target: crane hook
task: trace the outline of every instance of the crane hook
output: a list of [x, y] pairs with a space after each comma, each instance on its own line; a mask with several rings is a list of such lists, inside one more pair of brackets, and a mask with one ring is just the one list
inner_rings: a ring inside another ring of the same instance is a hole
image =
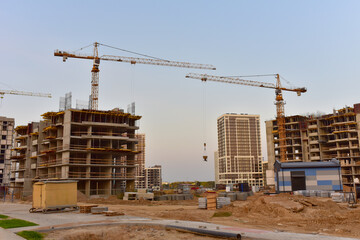
[[203, 160], [207, 162], [207, 159], [208, 157], [206, 153], [206, 143], [204, 143], [204, 149]]

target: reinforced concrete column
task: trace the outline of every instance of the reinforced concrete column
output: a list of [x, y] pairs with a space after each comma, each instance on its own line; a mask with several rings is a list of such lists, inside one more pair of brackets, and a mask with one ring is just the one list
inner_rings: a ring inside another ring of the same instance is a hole
[[90, 195], [90, 180], [86, 180], [85, 183], [85, 194], [88, 198]]

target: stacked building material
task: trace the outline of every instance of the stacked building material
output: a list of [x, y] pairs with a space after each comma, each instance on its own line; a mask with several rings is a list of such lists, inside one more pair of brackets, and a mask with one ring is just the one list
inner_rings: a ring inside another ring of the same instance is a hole
[[345, 201], [344, 194], [342, 193], [331, 193], [331, 195], [332, 201], [337, 202], [343, 202]]
[[236, 200], [242, 201], [246, 201], [248, 196], [247, 192], [236, 192]]
[[229, 197], [218, 197], [216, 200], [216, 206], [218, 209], [223, 207], [224, 206], [230, 205], [231, 202]]
[[207, 198], [207, 209], [210, 210], [216, 210], [216, 194], [208, 194], [206, 198]]
[[92, 207], [91, 209], [91, 213], [94, 214], [100, 214], [106, 211], [108, 211], [108, 207]]
[[235, 192], [230, 192], [226, 194], [226, 197], [229, 197], [231, 201], [235, 201], [237, 198], [237, 196]]
[[201, 209], [207, 209], [207, 198], [198, 198], [198, 207]]
[[227, 193], [225, 192], [219, 192], [218, 195], [220, 197], [226, 197]]
[[79, 206], [80, 210], [80, 213], [91, 213], [91, 209], [94, 207], [96, 207], [99, 205], [90, 204], [92, 205], [83, 205]]

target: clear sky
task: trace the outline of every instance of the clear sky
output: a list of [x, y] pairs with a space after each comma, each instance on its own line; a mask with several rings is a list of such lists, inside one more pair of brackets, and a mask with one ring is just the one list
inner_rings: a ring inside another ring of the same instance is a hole
[[[359, 60], [360, 48], [360, 1], [267, 1], [90, 1], [1, 1], [0, 16], [1, 27], [0, 38], [0, 88], [52, 93], [53, 99], [6, 95], [0, 106], [0, 115], [15, 118], [17, 125], [40, 120], [40, 115], [45, 112], [58, 110], [59, 97], [71, 90], [75, 106], [75, 99], [87, 100], [90, 93], [91, 60], [70, 59], [64, 64], [61, 58], [52, 56], [54, 49], [75, 50], [96, 41], [106, 44], [166, 59], [212, 64], [218, 67], [216, 71], [195, 70], [147, 65], [132, 65], [125, 63], [101, 62], [100, 69], [99, 109], [107, 110], [116, 107], [125, 108], [132, 100], [136, 101], [136, 113], [143, 116], [140, 124], [141, 132], [146, 133], [146, 165], [162, 164], [164, 181], [188, 180], [214, 180], [213, 152], [217, 149], [217, 137], [216, 120], [221, 114], [231, 112], [240, 113], [261, 114], [263, 154], [266, 160], [265, 121], [275, 117], [274, 90], [209, 82], [204, 85], [198, 80], [184, 78], [187, 73], [194, 72], [228, 76], [271, 73], [279, 73], [295, 86], [306, 87], [309, 91], [300, 97], [291, 92], [283, 94], [286, 101], [285, 111], [287, 115], [311, 113], [319, 111], [326, 112], [359, 102], [360, 76]], [[122, 52], [101, 47], [99, 53], [125, 56], [134, 56]], [[209, 162], [202, 162], [204, 135], [208, 146]], [[206, 121], [204, 121], [204, 87], [206, 94]], [[274, 81], [273, 77], [257, 80]], [[83, 53], [91, 53], [90, 49]]]

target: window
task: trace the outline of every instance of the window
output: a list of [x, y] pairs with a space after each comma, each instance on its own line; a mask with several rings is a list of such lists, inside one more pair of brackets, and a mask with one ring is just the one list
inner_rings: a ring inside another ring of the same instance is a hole
[[2, 139], [5, 140], [6, 139], [6, 135], [2, 135]]

